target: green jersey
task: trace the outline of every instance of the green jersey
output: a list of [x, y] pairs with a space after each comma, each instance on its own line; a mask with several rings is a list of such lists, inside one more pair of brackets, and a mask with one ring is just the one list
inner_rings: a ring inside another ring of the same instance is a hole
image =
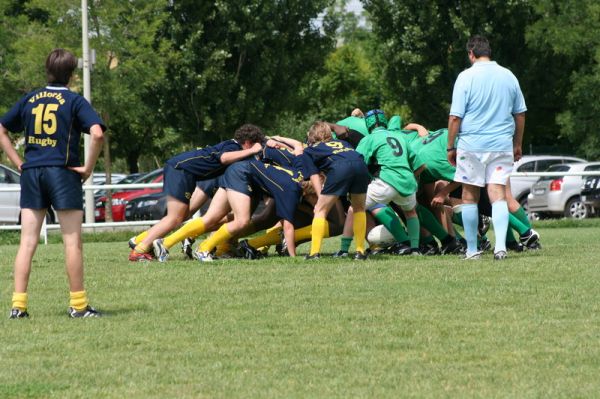
[[412, 148], [418, 151], [419, 158], [423, 161], [426, 166], [426, 170], [421, 174], [420, 179], [423, 184], [432, 183], [438, 180], [444, 180], [450, 182], [454, 180], [456, 168], [449, 163], [447, 159], [447, 147], [448, 129], [441, 129], [429, 133], [429, 135], [420, 139]]
[[335, 123], [338, 125], [347, 127], [352, 130], [354, 130], [365, 136], [369, 135], [364, 119], [358, 117], [350, 116]]
[[390, 119], [388, 123], [388, 130], [391, 131], [400, 131], [401, 129], [402, 120], [400, 116], [399, 115], [395, 115], [390, 118]]
[[411, 150], [406, 139], [402, 133], [389, 131], [383, 128], [378, 127], [368, 136], [363, 139], [359, 144], [356, 151], [362, 154], [367, 165], [375, 163], [381, 167], [379, 178], [391, 186], [403, 196], [408, 196], [416, 192], [417, 186], [413, 171], [421, 166], [418, 156]]

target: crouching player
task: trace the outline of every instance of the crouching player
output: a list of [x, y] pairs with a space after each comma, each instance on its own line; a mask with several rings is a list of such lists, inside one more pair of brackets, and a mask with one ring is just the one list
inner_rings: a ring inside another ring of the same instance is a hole
[[274, 199], [276, 216], [283, 220], [283, 233], [287, 243], [290, 256], [295, 256], [294, 221], [294, 214], [301, 197], [302, 191], [301, 182], [303, 177], [299, 169], [295, 170], [276, 165], [263, 162], [255, 159], [238, 162], [230, 166], [220, 180], [220, 185], [226, 189], [227, 200], [234, 216], [233, 220], [223, 225], [210, 237], [200, 243], [195, 255], [200, 262], [213, 261], [211, 253], [218, 245], [244, 233], [250, 224], [252, 209], [252, 196], [260, 194], [270, 197]]

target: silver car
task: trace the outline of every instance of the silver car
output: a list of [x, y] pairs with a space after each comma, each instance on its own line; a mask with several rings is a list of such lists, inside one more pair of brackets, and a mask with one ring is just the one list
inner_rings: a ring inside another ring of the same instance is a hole
[[528, 203], [529, 211], [544, 214], [562, 215], [566, 217], [582, 219], [591, 216], [591, 208], [585, 205], [581, 198], [581, 191], [584, 178], [581, 176], [561, 176], [559, 172], [571, 172], [596, 171], [600, 170], [600, 162], [592, 162], [588, 163], [577, 163], [553, 165], [546, 172], [557, 172], [557, 176], [542, 177], [532, 186], [531, 192], [528, 196]]
[[[16, 224], [19, 222], [20, 210], [19, 202], [20, 198], [20, 191], [0, 191], [0, 224]], [[15, 171], [1, 164], [0, 165], [0, 188], [20, 188], [20, 175]]]
[[[539, 155], [524, 155], [519, 161], [515, 162], [513, 172], [544, 172], [551, 166], [557, 164], [572, 163], [587, 162], [586, 160], [579, 158], [567, 156]], [[511, 192], [514, 198], [526, 209], [528, 209], [527, 198], [531, 190], [532, 185], [538, 181], [538, 177], [510, 176]]]

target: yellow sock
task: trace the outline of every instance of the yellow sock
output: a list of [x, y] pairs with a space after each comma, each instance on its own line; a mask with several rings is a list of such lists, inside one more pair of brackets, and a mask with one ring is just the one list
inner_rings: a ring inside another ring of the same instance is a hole
[[[305, 242], [310, 241], [312, 236], [312, 225], [309, 225], [295, 230], [295, 240], [296, 244], [297, 244]], [[325, 230], [323, 235], [323, 239], [329, 237], [329, 226], [327, 221], [325, 221]]]
[[278, 244], [280, 241], [280, 237], [281, 227], [278, 228], [267, 230], [266, 234], [256, 237], [249, 239], [248, 242], [253, 248], [259, 248], [265, 246]]
[[215, 232], [209, 237], [205, 240], [200, 243], [199, 248], [200, 252], [206, 252], [210, 251], [217, 246], [217, 245], [230, 239], [232, 236], [227, 229], [227, 224], [224, 224]]
[[176, 231], [168, 236], [163, 240], [163, 245], [168, 249], [187, 238], [194, 238], [204, 233], [205, 231], [205, 226], [204, 222], [202, 218], [197, 218], [190, 221], [184, 225]]
[[79, 291], [75, 292], [70, 292], [70, 307], [74, 308], [77, 312], [82, 311], [88, 306], [88, 299], [86, 293], [86, 291]]
[[134, 251], [141, 254], [146, 253], [148, 253], [150, 250], [150, 246], [148, 246], [142, 243], [138, 243], [134, 249]]
[[143, 232], [134, 238], [134, 241], [136, 245], [140, 243], [140, 242], [144, 240], [148, 234], [148, 231], [145, 231]]
[[319, 253], [321, 248], [323, 238], [324, 238], [326, 230], [328, 226], [327, 222], [325, 218], [314, 218], [312, 224], [312, 237], [310, 253], [309, 255], [313, 255]]
[[24, 312], [25, 311], [27, 310], [28, 300], [28, 294], [26, 293], [21, 293], [13, 292], [12, 301], [12, 308], [16, 308]]
[[354, 236], [356, 251], [359, 252], [365, 253], [365, 248], [366, 226], [366, 216], [365, 212], [354, 212], [354, 218], [353, 222]]
[[218, 257], [230, 251], [232, 247], [231, 243], [228, 241], [218, 244], [217, 246], [215, 254]]

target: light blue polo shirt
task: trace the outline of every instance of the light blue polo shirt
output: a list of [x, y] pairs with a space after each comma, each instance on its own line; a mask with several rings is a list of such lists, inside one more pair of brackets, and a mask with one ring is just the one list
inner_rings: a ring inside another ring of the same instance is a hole
[[524, 98], [517, 79], [509, 70], [499, 65], [494, 61], [477, 61], [469, 68], [459, 74], [454, 86], [450, 115], [456, 116], [462, 119], [458, 137], [458, 148], [465, 151], [480, 152], [513, 151], [512, 139], [514, 134], [515, 125], [513, 114], [521, 113], [527, 110]]

